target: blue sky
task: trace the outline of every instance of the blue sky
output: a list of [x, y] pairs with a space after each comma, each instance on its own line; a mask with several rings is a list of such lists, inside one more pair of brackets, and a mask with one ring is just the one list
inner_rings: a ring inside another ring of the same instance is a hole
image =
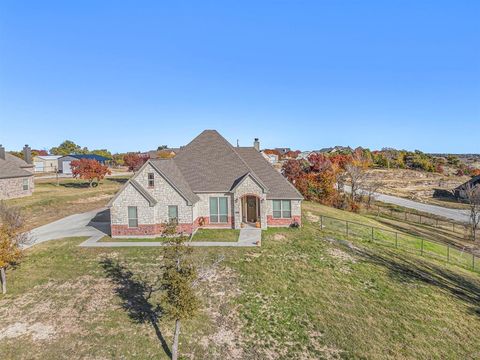
[[107, 148], [113, 151], [146, 150], [164, 144], [175, 146], [185, 144], [203, 129], [216, 129], [234, 144], [238, 138], [241, 145], [250, 145], [254, 137], [260, 137], [262, 147], [286, 146], [303, 149], [314, 149], [334, 145], [366, 146], [375, 149], [385, 146], [434, 152], [480, 152], [480, 1], [474, 1], [204, 1], [4, 1], [0, 2], [0, 142], [10, 150], [20, 149], [26, 142], [35, 148], [51, 148], [67, 138], [90, 148]]

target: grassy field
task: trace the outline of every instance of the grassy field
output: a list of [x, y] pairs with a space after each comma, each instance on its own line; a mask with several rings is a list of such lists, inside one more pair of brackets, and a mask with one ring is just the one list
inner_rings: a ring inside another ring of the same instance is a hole
[[230, 229], [200, 229], [193, 235], [192, 241], [202, 241], [223, 242], [237, 242], [239, 237], [240, 230]]
[[55, 179], [37, 179], [35, 182], [35, 190], [32, 196], [16, 199], [6, 200], [7, 205], [17, 206], [22, 208], [27, 220], [27, 229], [31, 229], [50, 222], [57, 220], [66, 216], [100, 208], [106, 205], [122, 185], [127, 181], [127, 177], [113, 177], [103, 180], [96, 188], [89, 188], [87, 183], [82, 180], [70, 179], [60, 179], [58, 187]]
[[[315, 214], [326, 212], [331, 216], [390, 229], [372, 219], [313, 204], [305, 203], [304, 226], [300, 229], [270, 229], [263, 232], [262, 248], [194, 248], [193, 257], [200, 264], [212, 262], [221, 254], [226, 258], [201, 286], [202, 309], [194, 319], [185, 322], [179, 348], [185, 359], [314, 359], [357, 358], [380, 359], [474, 359], [480, 357], [480, 345], [475, 334], [480, 331], [480, 279], [478, 274], [438, 261], [391, 249], [374, 242], [347, 240], [341, 232], [321, 232], [314, 218]], [[147, 297], [149, 287], [156, 282], [162, 258], [163, 248], [123, 248], [101, 249], [76, 247], [84, 239], [74, 238], [45, 243], [31, 248], [20, 266], [8, 272], [10, 293], [0, 299], [0, 359], [69, 359], [74, 358], [107, 359], [167, 358], [172, 336], [172, 324], [152, 315], [158, 300], [158, 294]]]

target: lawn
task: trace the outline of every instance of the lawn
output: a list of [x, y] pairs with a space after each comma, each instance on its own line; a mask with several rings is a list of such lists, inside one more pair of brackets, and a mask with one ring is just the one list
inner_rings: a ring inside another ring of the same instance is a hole
[[70, 215], [100, 208], [105, 206], [128, 178], [124, 177], [111, 177], [102, 181], [97, 187], [89, 188], [87, 183], [82, 180], [72, 179], [60, 179], [58, 187], [55, 179], [37, 179], [35, 182], [35, 189], [33, 195], [29, 197], [7, 200], [5, 202], [9, 205], [21, 207], [27, 219], [27, 229], [31, 229]]
[[222, 242], [237, 242], [240, 234], [240, 230], [232, 229], [200, 229], [193, 235], [192, 241], [201, 241]]
[[[476, 273], [439, 261], [381, 246], [375, 242], [346, 240], [344, 234], [321, 232], [317, 223], [307, 218], [305, 210], [303, 229], [270, 229], [263, 232], [262, 248], [194, 248], [192, 257], [199, 264], [212, 263], [219, 254], [226, 258], [199, 288], [203, 308], [194, 319], [185, 322], [181, 338], [180, 350], [185, 359], [318, 359], [322, 358], [415, 359], [474, 359], [480, 357], [480, 344], [475, 336], [480, 330], [480, 278]], [[0, 299], [0, 358], [58, 359], [77, 358], [168, 359], [168, 351], [172, 338], [172, 323], [151, 316], [158, 300], [158, 294], [147, 297], [149, 286], [155, 283], [162, 261], [163, 248], [80, 248], [76, 246], [85, 239], [73, 238], [41, 244], [30, 249], [19, 267], [8, 271], [9, 293]], [[330, 216], [375, 224], [373, 219], [328, 208]], [[307, 203], [304, 207], [313, 213], [325, 211], [323, 207]]]

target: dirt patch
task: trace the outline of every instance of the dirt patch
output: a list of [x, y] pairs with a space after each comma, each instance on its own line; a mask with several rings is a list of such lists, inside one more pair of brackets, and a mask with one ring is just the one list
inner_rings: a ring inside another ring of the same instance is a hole
[[283, 234], [274, 234], [273, 239], [276, 241], [281, 241], [286, 239], [286, 236]]
[[335, 248], [329, 248], [327, 251], [327, 252], [330, 256], [343, 262], [347, 262], [354, 263], [356, 262], [356, 259], [354, 257], [347, 253], [339, 249]]
[[309, 211], [309, 212], [306, 213], [306, 217], [308, 221], [313, 222], [319, 222], [320, 220], [320, 216], [316, 215]]
[[[227, 267], [222, 267], [210, 272], [206, 280], [202, 289], [202, 296], [205, 300], [205, 312], [213, 323], [214, 332], [199, 339], [199, 344], [206, 350], [210, 351], [211, 358], [243, 359], [243, 340], [240, 321], [238, 314], [238, 310], [233, 303], [233, 299], [240, 295], [240, 291], [234, 271]], [[214, 353], [211, 353], [213, 348]]]
[[41, 323], [37, 323], [29, 324], [21, 322], [17, 322], [7, 327], [0, 331], [0, 340], [4, 339], [11, 339], [19, 337], [28, 335], [32, 337], [32, 339], [36, 341], [41, 340], [47, 340], [54, 336], [55, 332], [52, 326], [46, 325]]
[[68, 333], [82, 334], [84, 330], [83, 325], [89, 321], [99, 321], [106, 310], [113, 308], [113, 296], [112, 285], [105, 279], [98, 279], [91, 276], [82, 276], [71, 282], [61, 282], [50, 281], [45, 284], [35, 287], [25, 294], [17, 298], [0, 301], [0, 338], [12, 338], [29, 334], [33, 340], [43, 341], [50, 340]]

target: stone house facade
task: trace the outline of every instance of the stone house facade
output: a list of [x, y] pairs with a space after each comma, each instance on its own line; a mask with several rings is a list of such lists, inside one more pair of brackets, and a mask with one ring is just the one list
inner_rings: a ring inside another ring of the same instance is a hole
[[33, 174], [34, 168], [30, 148], [26, 145], [23, 151], [24, 153], [24, 160], [5, 152], [5, 148], [0, 145], [0, 200], [2, 200], [23, 197], [32, 195], [34, 188], [34, 178]]
[[289, 226], [295, 223], [301, 224], [301, 202], [303, 198], [293, 186], [277, 171], [268, 162], [255, 147], [233, 147], [216, 131], [206, 130], [170, 159], [151, 159], [129, 180], [110, 202], [112, 237], [138, 237], [160, 235], [165, 223], [175, 222], [179, 233], [192, 233], [198, 228], [233, 228], [238, 229], [244, 226], [256, 226], [265, 229], [269, 226]]

